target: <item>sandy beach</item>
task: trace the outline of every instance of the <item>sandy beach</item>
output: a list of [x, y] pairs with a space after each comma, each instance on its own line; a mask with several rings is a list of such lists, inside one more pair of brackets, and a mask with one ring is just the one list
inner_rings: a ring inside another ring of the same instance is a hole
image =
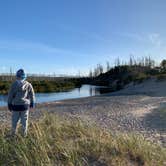
[[[159, 89], [163, 88], [166, 84], [165, 82], [155, 83], [155, 85], [153, 81], [133, 86], [126, 87], [126, 89], [116, 92], [99, 96], [89, 97], [76, 99], [66, 100], [55, 102], [46, 103], [38, 104], [37, 105], [34, 111], [30, 113], [30, 120], [32, 120], [40, 117], [43, 112], [54, 112], [63, 116], [70, 118], [79, 118], [87, 123], [91, 123], [98, 126], [111, 131], [113, 133], [120, 133], [118, 132], [127, 133], [142, 134], [145, 138], [155, 143], [160, 144], [163, 146], [166, 146], [166, 117], [163, 115], [166, 115], [165, 111], [166, 109], [166, 98], [163, 93], [159, 96]], [[6, 107], [0, 107], [0, 124], [9, 123], [10, 121], [10, 113], [8, 112]], [[149, 90], [150, 84], [156, 87]], [[142, 89], [143, 85], [144, 89], [141, 94], [139, 87]]]

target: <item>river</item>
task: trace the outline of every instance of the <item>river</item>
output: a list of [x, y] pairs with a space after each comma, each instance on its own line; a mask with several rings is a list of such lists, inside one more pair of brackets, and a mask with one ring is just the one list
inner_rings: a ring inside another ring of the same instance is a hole
[[[61, 100], [68, 99], [78, 98], [91, 96], [100, 95], [101, 93], [101, 89], [106, 89], [106, 87], [95, 86], [91, 85], [82, 85], [81, 88], [76, 88], [72, 90], [66, 92], [62, 92], [46, 93], [37, 93], [35, 94], [36, 98], [36, 103], [48, 102]], [[7, 95], [0, 95], [0, 106], [6, 106], [7, 104]]]

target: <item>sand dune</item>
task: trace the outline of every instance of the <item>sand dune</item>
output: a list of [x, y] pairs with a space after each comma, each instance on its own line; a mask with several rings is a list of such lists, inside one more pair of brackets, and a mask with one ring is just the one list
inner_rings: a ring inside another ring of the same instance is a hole
[[139, 84], [135, 84], [133, 83], [128, 84], [125, 88], [119, 91], [111, 93], [111, 95], [129, 95], [144, 94], [149, 96], [153, 96], [164, 97], [166, 96], [166, 81], [158, 81], [157, 79], [153, 78], [154, 79], [149, 79]]

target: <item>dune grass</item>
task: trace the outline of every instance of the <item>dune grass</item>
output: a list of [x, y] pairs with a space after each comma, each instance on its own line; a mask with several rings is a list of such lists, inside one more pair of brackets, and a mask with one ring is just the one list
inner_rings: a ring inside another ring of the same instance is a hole
[[145, 141], [143, 137], [134, 135], [118, 135], [114, 136], [109, 132], [96, 127], [95, 126], [86, 124], [77, 119], [69, 119], [60, 117], [54, 114], [45, 114], [43, 118], [36, 122], [30, 123], [29, 128], [29, 135], [25, 138], [23, 138], [19, 135], [13, 138], [7, 137], [9, 130], [5, 126], [1, 126], [0, 131], [0, 165], [19, 165], [23, 166], [36, 165], [34, 166], [43, 165], [65, 165], [69, 166], [94, 165], [116, 165], [114, 166], [126, 165], [124, 166], [130, 165], [163, 166], [166, 162], [166, 149], [159, 146], [146, 141]]

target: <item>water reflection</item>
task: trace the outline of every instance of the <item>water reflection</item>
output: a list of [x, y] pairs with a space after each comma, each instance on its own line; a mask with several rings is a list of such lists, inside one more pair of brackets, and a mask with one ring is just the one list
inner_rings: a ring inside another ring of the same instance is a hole
[[[106, 93], [108, 88], [99, 86], [86, 85], [82, 85], [84, 86], [81, 86], [81, 88], [76, 88], [70, 91], [66, 92], [47, 93], [36, 93], [36, 99], [37, 101], [35, 102], [40, 103], [45, 102], [56, 101], [66, 99], [78, 98], [83, 97], [94, 96], [102, 94], [103, 92]], [[5, 106], [7, 103], [7, 95], [0, 95], [0, 106]]]
[[7, 102], [7, 95], [0, 95], [0, 106], [5, 106]]

